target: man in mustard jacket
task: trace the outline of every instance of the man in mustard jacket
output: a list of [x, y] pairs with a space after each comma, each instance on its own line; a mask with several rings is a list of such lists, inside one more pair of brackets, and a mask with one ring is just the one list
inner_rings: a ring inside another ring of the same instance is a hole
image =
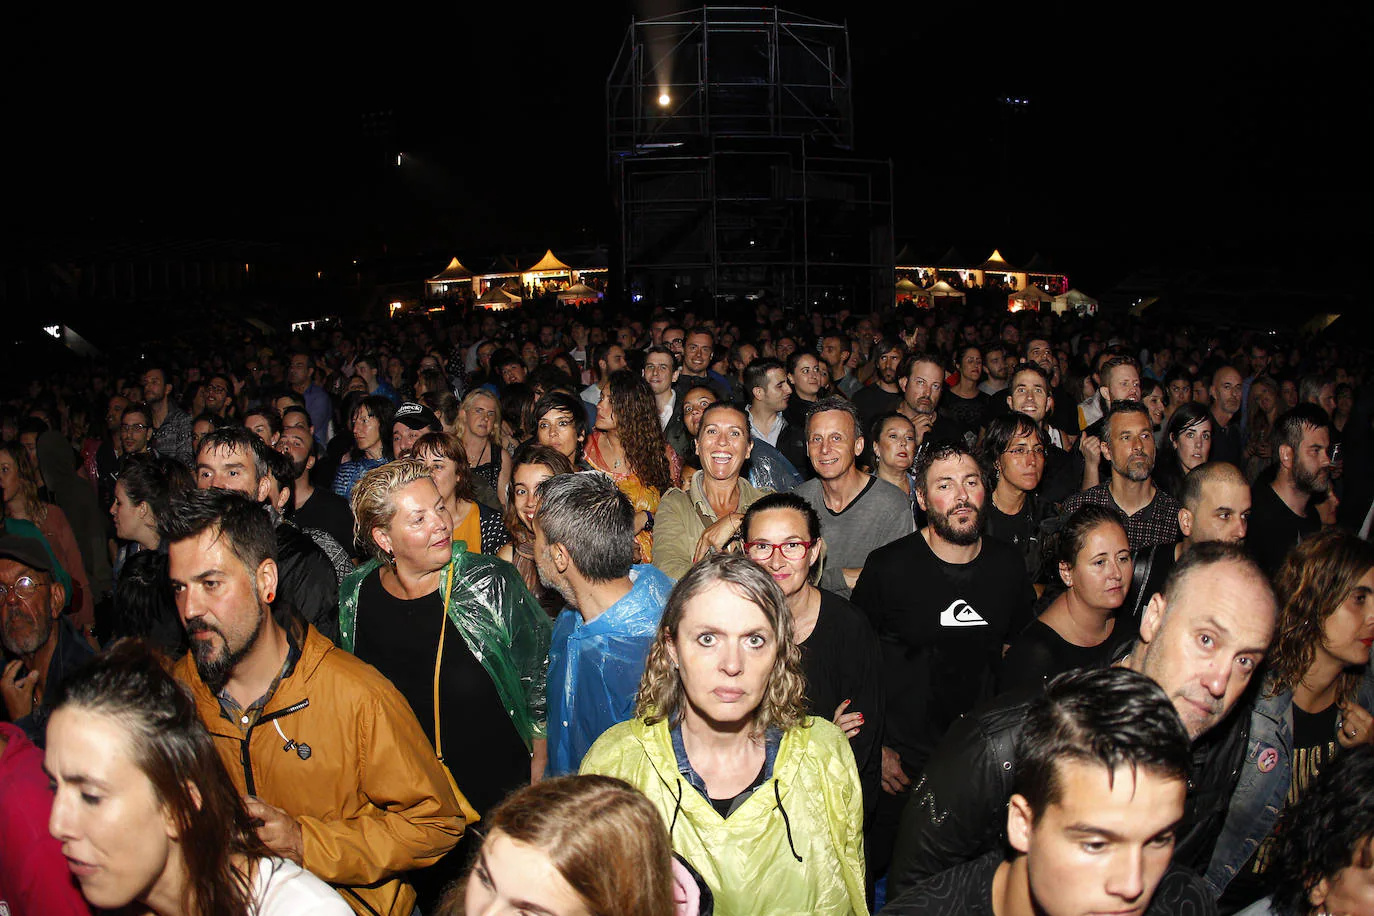
[[190, 638], [191, 652], [176, 665], [175, 674], [192, 692], [199, 713], [236, 785], [245, 794], [250, 813], [261, 822], [259, 836], [273, 852], [296, 862], [336, 887], [357, 913], [410, 916], [417, 896], [404, 877], [407, 871], [431, 865], [455, 846], [465, 826], [461, 804], [407, 702], [376, 670], [339, 649], [307, 624], [284, 630], [270, 612], [279, 585], [272, 525], [260, 508], [242, 495], [224, 490], [202, 490], [177, 499], [164, 523], [163, 536], [169, 544], [169, 573], [180, 616]]

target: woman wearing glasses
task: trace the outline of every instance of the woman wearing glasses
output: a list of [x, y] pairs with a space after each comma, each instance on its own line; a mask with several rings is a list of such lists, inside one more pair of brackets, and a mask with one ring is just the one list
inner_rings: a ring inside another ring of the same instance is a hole
[[817, 586], [823, 549], [819, 515], [806, 501], [791, 493], [773, 493], [758, 499], [744, 515], [741, 528], [745, 556], [766, 570], [782, 590], [792, 620], [792, 640], [798, 647], [807, 684], [806, 707], [808, 714], [831, 719], [849, 736], [867, 802], [875, 801], [881, 774], [880, 742], [886, 709], [881, 679], [882, 664], [877, 639], [864, 614], [847, 599]]
[[984, 508], [986, 515], [984, 534], [1012, 544], [1021, 552], [1032, 583], [1042, 582], [1044, 568], [1041, 538], [1042, 523], [1054, 514], [1054, 507], [1040, 500], [1036, 492], [1044, 474], [1046, 455], [1046, 436], [1042, 427], [1026, 414], [1015, 412], [995, 417], [987, 426], [982, 445], [982, 462], [996, 482], [990, 501]]

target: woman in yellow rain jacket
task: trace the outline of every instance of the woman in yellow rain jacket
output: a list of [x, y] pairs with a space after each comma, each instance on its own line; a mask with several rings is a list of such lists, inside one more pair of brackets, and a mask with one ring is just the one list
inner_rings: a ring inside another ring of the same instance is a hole
[[636, 718], [607, 730], [586, 755], [581, 771], [619, 777], [647, 794], [667, 823], [674, 850], [695, 867], [714, 893], [716, 914], [866, 914], [862, 836], [862, 796], [853, 754], [843, 733], [830, 722], [804, 716], [804, 680], [790, 631], [791, 619], [780, 590], [761, 566], [741, 557], [715, 554], [694, 565], [676, 585], [664, 612], [639, 691]]

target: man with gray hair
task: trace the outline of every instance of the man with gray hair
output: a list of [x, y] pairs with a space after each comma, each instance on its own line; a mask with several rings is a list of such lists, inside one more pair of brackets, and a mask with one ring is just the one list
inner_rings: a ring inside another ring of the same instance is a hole
[[548, 775], [574, 774], [594, 741], [608, 728], [632, 717], [639, 682], [673, 581], [650, 564], [634, 565], [634, 508], [612, 479], [600, 471], [552, 476], [539, 486], [539, 506], [533, 521], [535, 559], [541, 583], [559, 593], [568, 604], [556, 620], [548, 657]]

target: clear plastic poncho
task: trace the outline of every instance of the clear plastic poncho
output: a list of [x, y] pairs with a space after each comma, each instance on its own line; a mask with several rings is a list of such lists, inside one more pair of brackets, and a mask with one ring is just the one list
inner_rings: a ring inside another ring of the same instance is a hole
[[[446, 612], [471, 652], [489, 674], [507, 712], [527, 747], [546, 736], [546, 665], [552, 626], [538, 602], [528, 591], [516, 567], [495, 557], [468, 552], [464, 542], [458, 541], [453, 544], [452, 560], [441, 574], [439, 588], [441, 595], [448, 587], [448, 576], [455, 576]], [[358, 626], [358, 598], [362, 582], [381, 565], [373, 558], [347, 576], [340, 588], [340, 636], [342, 649], [353, 652]], [[433, 666], [433, 647], [429, 648], [427, 665]]]

